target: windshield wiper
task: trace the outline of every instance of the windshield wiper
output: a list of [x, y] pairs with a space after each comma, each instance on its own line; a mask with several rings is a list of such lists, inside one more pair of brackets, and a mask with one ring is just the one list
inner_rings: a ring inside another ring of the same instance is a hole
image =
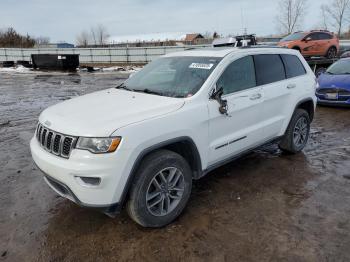
[[137, 90], [132, 90], [136, 92], [140, 92], [148, 94], [152, 94], [162, 96], [163, 96], [165, 95], [160, 92], [155, 91], [145, 88], [147, 89]]
[[121, 89], [129, 91], [135, 91], [133, 89], [129, 88], [123, 83], [118, 86], [114, 88], [119, 89]]

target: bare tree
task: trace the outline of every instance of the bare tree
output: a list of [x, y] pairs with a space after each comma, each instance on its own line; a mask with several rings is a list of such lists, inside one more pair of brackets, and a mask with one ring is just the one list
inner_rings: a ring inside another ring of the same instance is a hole
[[50, 39], [49, 37], [39, 36], [41, 37], [36, 37], [35, 39], [36, 45], [46, 45], [50, 43]]
[[338, 34], [338, 36], [340, 36], [345, 22], [346, 22], [346, 17], [349, 11], [350, 5], [350, 0], [332, 0], [334, 1], [330, 4], [325, 6], [325, 13], [330, 17], [332, 21], [332, 25], [335, 27]]
[[13, 48], [17, 47], [20, 48], [29, 48], [34, 47], [35, 43], [35, 39], [31, 37], [27, 34], [28, 35], [22, 35], [17, 32], [16, 32], [14, 28], [8, 28], [5, 30], [1, 30], [0, 33], [0, 48], [6, 47]]
[[97, 45], [97, 39], [95, 31], [95, 28], [93, 27], [91, 27], [90, 30], [92, 40], [95, 46]]
[[106, 44], [107, 38], [108, 40], [109, 35], [107, 31], [107, 29], [104, 25], [100, 24], [96, 26], [95, 29], [96, 34], [98, 42], [99, 45], [103, 45]]
[[307, 0], [280, 0], [279, 5], [278, 12], [279, 10], [279, 15], [277, 15], [276, 19], [279, 25], [280, 29], [283, 34], [289, 34], [293, 32], [300, 26], [305, 14], [305, 9]]
[[100, 46], [105, 45], [109, 36], [107, 29], [104, 25], [100, 24], [96, 26], [91, 27], [89, 32], [84, 30], [76, 37], [76, 41], [79, 46], [83, 46], [85, 47], [91, 44], [95, 46]]
[[328, 21], [327, 6], [325, 5], [321, 5], [321, 25], [322, 29], [327, 30], [328, 30]]
[[76, 41], [79, 47], [80, 46], [87, 47], [89, 44], [89, 33], [87, 31], [83, 31], [77, 36]]
[[91, 37], [95, 45], [102, 45], [106, 44], [107, 39], [109, 36], [108, 31], [107, 33], [107, 28], [103, 25], [101, 24], [96, 25], [98, 26], [93, 27], [92, 26], [90, 30], [91, 34]]

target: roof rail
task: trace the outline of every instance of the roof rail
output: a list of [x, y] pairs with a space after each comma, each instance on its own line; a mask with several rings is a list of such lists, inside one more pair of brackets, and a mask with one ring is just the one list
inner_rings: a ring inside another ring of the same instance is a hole
[[325, 32], [332, 33], [328, 30], [324, 29], [319, 29], [321, 30], [311, 30], [311, 32]]
[[275, 46], [267, 45], [253, 45], [249, 46], [245, 46], [239, 47], [237, 48], [244, 49], [248, 49], [253, 48], [251, 49], [266, 48], [279, 49], [283, 48], [281, 49], [285, 49], [286, 47]]

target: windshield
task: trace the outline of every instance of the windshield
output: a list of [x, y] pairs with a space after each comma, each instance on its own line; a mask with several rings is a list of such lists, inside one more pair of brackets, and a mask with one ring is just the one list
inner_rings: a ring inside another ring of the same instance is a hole
[[280, 42], [291, 41], [296, 40], [300, 40], [304, 38], [305, 34], [306, 33], [295, 33], [290, 35], [289, 35], [284, 38], [280, 40]]
[[337, 62], [331, 65], [326, 71], [326, 73], [335, 75], [350, 74], [350, 59], [343, 59], [345, 60], [340, 60]]
[[122, 88], [132, 91], [149, 93], [172, 97], [189, 97], [195, 94], [201, 87], [220, 61], [220, 58], [204, 57], [163, 57], [165, 58], [160, 58], [152, 62], [146, 66], [140, 71], [126, 81], [121, 88]]

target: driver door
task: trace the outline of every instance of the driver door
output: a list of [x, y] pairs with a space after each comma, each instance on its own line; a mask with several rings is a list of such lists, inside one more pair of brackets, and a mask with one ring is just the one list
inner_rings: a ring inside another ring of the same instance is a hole
[[320, 44], [318, 40], [318, 33], [311, 33], [306, 38], [305, 36], [304, 45], [302, 48], [302, 52], [303, 54], [308, 56], [317, 55], [320, 48]]
[[261, 125], [262, 120], [264, 94], [262, 88], [256, 86], [254, 61], [252, 56], [247, 56], [232, 62], [217, 81], [216, 86], [218, 88], [222, 87], [224, 92], [222, 99], [227, 100], [227, 114], [223, 114], [219, 112], [219, 102], [211, 98], [208, 103], [209, 115], [209, 166], [213, 165], [218, 162], [228, 159], [231, 157], [259, 144], [262, 136], [263, 128]]

